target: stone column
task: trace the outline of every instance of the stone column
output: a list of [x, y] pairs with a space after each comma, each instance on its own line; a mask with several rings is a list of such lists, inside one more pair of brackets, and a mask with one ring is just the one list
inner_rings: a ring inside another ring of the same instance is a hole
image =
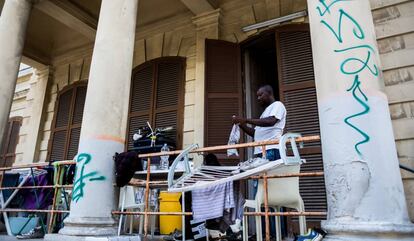
[[116, 230], [111, 213], [117, 206], [114, 185], [114, 163], [112, 158], [116, 152], [122, 152], [124, 147], [127, 123], [129, 96], [133, 56], [138, 0], [102, 0], [101, 7], [88, 84], [78, 153], [75, 159], [77, 163], [77, 168], [73, 190], [70, 215], [65, 222], [65, 226], [59, 233], [66, 235], [89, 236], [116, 235]]
[[[217, 9], [210, 12], [203, 13], [193, 17], [193, 22], [196, 26], [196, 69], [195, 92], [195, 96], [196, 96], [194, 109], [195, 109], [194, 143], [196, 143], [203, 147], [204, 144], [204, 123], [205, 117], [204, 113], [205, 109], [205, 97], [204, 99], [205, 93], [205, 39], [219, 39], [220, 19], [220, 9]], [[196, 161], [197, 163], [201, 163], [201, 159]]]
[[318, 102], [328, 206], [328, 218], [321, 224], [328, 232], [327, 240], [412, 240], [414, 229], [408, 218], [406, 205], [389, 111], [387, 98], [383, 91], [384, 87], [372, 16], [368, 0], [348, 1], [322, 1], [308, 0], [309, 15]]
[[[7, 0], [4, 4], [0, 18], [0, 44], [1, 48], [0, 55], [0, 136], [2, 138], [8, 120], [19, 70], [25, 38], [27, 25], [32, 5], [32, 0]], [[0, 137], [0, 146], [2, 145]]]

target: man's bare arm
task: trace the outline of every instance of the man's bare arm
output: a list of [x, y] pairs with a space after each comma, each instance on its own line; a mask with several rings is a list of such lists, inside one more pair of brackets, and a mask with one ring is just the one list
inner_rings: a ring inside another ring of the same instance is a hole
[[252, 137], [254, 137], [255, 129], [246, 125], [247, 124], [239, 124], [240, 128], [247, 134]]
[[238, 124], [251, 124], [255, 126], [266, 127], [272, 126], [276, 124], [279, 120], [275, 117], [273, 116], [268, 117], [259, 119], [252, 119], [244, 118], [236, 116], [233, 116], [233, 123]]
[[259, 119], [245, 119], [245, 123], [255, 125], [253, 126], [268, 127], [273, 126], [279, 121], [276, 117], [272, 116], [268, 117]]

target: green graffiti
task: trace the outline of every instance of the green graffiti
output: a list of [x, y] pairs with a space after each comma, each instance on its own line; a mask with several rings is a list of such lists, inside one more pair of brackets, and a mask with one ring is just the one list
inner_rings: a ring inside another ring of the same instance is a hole
[[[374, 64], [373, 70], [368, 64], [371, 56], [371, 52], [368, 51], [366, 60], [364, 61], [358, 58], [353, 58], [355, 57], [349, 58], [348, 58], [342, 62], [341, 66], [340, 67], [342, 73], [345, 74], [349, 75], [358, 74], [362, 71], [367, 68], [374, 76], [378, 76], [379, 72], [378, 67]], [[362, 66], [358, 69], [353, 71], [351, 70], [346, 70], [345, 67], [349, 62], [358, 62], [362, 64]]]
[[[370, 138], [369, 135], [350, 122], [351, 119], [367, 114], [370, 110], [370, 108], [366, 102], [369, 100], [360, 87], [361, 83], [359, 80], [359, 76], [357, 74], [354, 79], [353, 85], [346, 91], [351, 91], [354, 98], [364, 109], [364, 110], [360, 112], [350, 116], [344, 119], [344, 122], [359, 133], [364, 137], [364, 139], [355, 144], [354, 147], [356, 151], [359, 155], [363, 155], [362, 154], [359, 148], [360, 145], [369, 142]], [[362, 98], [358, 96], [357, 95], [357, 90], [362, 97]]]
[[91, 159], [92, 159], [90, 154], [84, 153], [82, 153], [77, 155], [76, 160], [77, 164], [76, 169], [76, 180], [73, 185], [73, 189], [72, 198], [73, 201], [78, 202], [84, 195], [84, 189], [88, 180], [90, 182], [95, 181], [102, 181], [106, 180], [105, 176], [99, 175], [99, 172], [95, 171], [90, 172], [85, 174], [84, 172], [85, 168], [86, 165], [90, 163]]
[[328, 5], [325, 2], [325, 0], [319, 0], [319, 2], [323, 5], [324, 9], [323, 12], [319, 6], [316, 8], [318, 11], [320, 16], [324, 16], [327, 12], [330, 13], [330, 10], [331, 6], [332, 6], [337, 3], [340, 2], [347, 1], [345, 0], [335, 0]]
[[[365, 132], [355, 125], [351, 123], [351, 119], [359, 117], [368, 114], [370, 110], [368, 103], [368, 99], [362, 89], [358, 74], [365, 69], [367, 69], [375, 76], [379, 76], [379, 69], [374, 63], [372, 68], [369, 64], [371, 57], [371, 52], [376, 53], [372, 46], [366, 44], [362, 44], [342, 49], [334, 50], [335, 53], [341, 53], [363, 48], [368, 50], [365, 61], [360, 58], [354, 57], [347, 58], [341, 63], [340, 68], [341, 73], [345, 75], [355, 75], [354, 80], [351, 87], [345, 91], [351, 92], [353, 97], [364, 109], [360, 112], [349, 116], [344, 119], [344, 123], [359, 133], [363, 138], [363, 140], [357, 142], [353, 147], [359, 156], [363, 156], [359, 146], [370, 141], [370, 136]], [[359, 23], [349, 14], [342, 9], [339, 9], [338, 29], [336, 30], [322, 18], [319, 22], [328, 29], [341, 45], [343, 42], [343, 34], [342, 30], [345, 17], [353, 27], [352, 31], [354, 37], [360, 40], [365, 39], [365, 35], [363, 30]], [[323, 5], [316, 7], [320, 17], [324, 16], [327, 12], [331, 14], [330, 8], [335, 4], [339, 2], [343, 2], [347, 1], [335, 0], [328, 5], [324, 0], [318, 0]], [[348, 66], [357, 66], [356, 69], [351, 70]], [[324, 7], [324, 11], [320, 10]]]
[[338, 41], [339, 43], [343, 43], [342, 29], [342, 25], [344, 17], [345, 17], [350, 20], [353, 25], [354, 25], [353, 32], [354, 36], [358, 38], [359, 39], [364, 39], [365, 35], [361, 27], [357, 21], [351, 16], [342, 9], [339, 10], [340, 14], [338, 24], [338, 29], [336, 32], [325, 20], [321, 20], [321, 23], [329, 29], [334, 35]]
[[333, 51], [336, 52], [344, 52], [355, 49], [362, 48], [366, 48], [370, 50], [375, 53], [375, 50], [371, 47], [373, 46], [367, 45], [357, 45], [359, 46], [355, 46], [342, 49], [336, 50]]

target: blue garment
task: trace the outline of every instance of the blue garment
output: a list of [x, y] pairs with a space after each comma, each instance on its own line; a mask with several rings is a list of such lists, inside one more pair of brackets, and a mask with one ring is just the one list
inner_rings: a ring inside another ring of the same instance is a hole
[[[270, 150], [266, 150], [266, 158], [270, 161], [274, 161], [280, 159], [280, 154], [279, 149], [268, 149]], [[262, 157], [262, 156], [261, 152], [260, 154], [257, 154], [256, 157]]]
[[[269, 161], [273, 161], [281, 159], [280, 158], [280, 154], [279, 149], [268, 149], [270, 150], [266, 150], [266, 157]], [[255, 180], [253, 181], [254, 191], [254, 196], [256, 195], [258, 182], [259, 181]], [[262, 157], [262, 153], [255, 155], [257, 157]]]

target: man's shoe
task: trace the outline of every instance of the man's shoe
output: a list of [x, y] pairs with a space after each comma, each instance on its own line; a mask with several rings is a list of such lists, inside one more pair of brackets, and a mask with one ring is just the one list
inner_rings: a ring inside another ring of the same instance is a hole
[[167, 241], [181, 240], [182, 238], [182, 234], [180, 230], [176, 229], [175, 228], [174, 232], [170, 233], [168, 236], [164, 236], [163, 239]]
[[309, 229], [307, 234], [303, 235], [299, 235], [297, 239], [295, 240], [300, 241], [319, 241], [323, 239], [323, 236], [319, 233], [312, 229]]
[[28, 233], [22, 234], [16, 236], [17, 239], [37, 239], [44, 238], [45, 235], [42, 227], [36, 227], [32, 229], [31, 229]]
[[269, 162], [269, 160], [265, 158], [257, 157], [255, 158], [251, 158], [244, 162], [241, 162], [239, 165], [239, 169], [242, 171], [246, 171], [250, 169], [252, 169], [265, 164]]

